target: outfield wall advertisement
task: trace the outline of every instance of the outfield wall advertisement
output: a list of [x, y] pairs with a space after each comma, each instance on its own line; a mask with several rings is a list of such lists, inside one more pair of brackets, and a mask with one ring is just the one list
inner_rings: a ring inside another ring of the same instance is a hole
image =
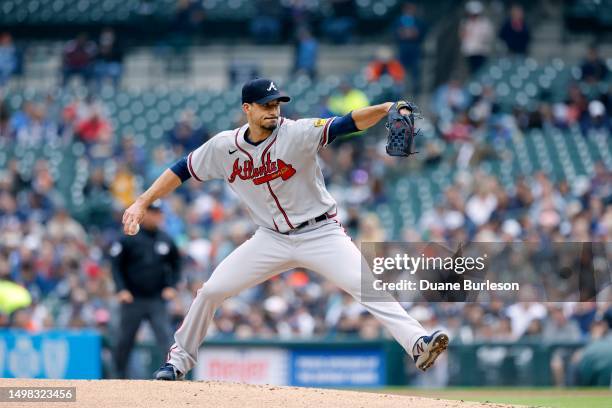
[[33, 334], [18, 330], [0, 330], [0, 378], [39, 378], [62, 379], [100, 379], [102, 374], [100, 357], [101, 349], [100, 336], [94, 331], [71, 331], [55, 330]]
[[288, 376], [289, 364], [288, 351], [280, 348], [253, 348], [231, 347], [213, 347], [201, 349], [198, 355], [198, 363], [194, 369], [194, 379], [214, 380], [255, 384], [267, 384], [288, 385]]
[[260, 384], [286, 385], [316, 387], [378, 387], [386, 384], [385, 353], [380, 349], [358, 349], [344, 350], [267, 348], [261, 347], [238, 347], [211, 346], [200, 349], [199, 361], [194, 370], [194, 380], [214, 380]]

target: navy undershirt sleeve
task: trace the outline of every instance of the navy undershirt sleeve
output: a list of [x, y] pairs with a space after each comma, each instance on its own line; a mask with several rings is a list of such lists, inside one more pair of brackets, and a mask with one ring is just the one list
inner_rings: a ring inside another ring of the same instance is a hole
[[341, 136], [359, 131], [354, 121], [352, 116], [352, 112], [350, 112], [344, 116], [335, 118], [329, 127], [329, 133], [328, 137], [329, 139], [328, 143], [330, 143], [339, 136]]
[[191, 178], [191, 173], [190, 175], [188, 168], [187, 159], [188, 158], [184, 157], [183, 158], [179, 160], [173, 165], [169, 168], [181, 179], [181, 182], [184, 182], [190, 178]]

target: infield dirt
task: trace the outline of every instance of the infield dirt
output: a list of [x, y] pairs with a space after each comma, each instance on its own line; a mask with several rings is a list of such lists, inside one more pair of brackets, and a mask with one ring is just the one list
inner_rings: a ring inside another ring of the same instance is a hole
[[101, 408], [121, 407], [130, 408], [194, 408], [198, 407], [225, 408], [364, 408], [437, 408], [511, 407], [510, 405], [490, 404], [462, 401], [452, 401], [419, 397], [326, 389], [305, 388], [263, 385], [252, 385], [206, 381], [163, 382], [139, 380], [43, 380], [21, 379], [0, 379], [0, 387], [76, 387], [76, 402], [62, 403], [23, 402], [0, 403], [4, 407], [8, 408], [46, 406], [57, 408], [61, 407], [72, 408], [82, 407]]

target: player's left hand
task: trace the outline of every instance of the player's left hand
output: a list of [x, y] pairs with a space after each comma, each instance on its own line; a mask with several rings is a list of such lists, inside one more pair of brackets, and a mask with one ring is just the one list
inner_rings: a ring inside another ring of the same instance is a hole
[[397, 102], [396, 103], [396, 108], [399, 114], [404, 115], [404, 116], [409, 115], [414, 112], [413, 111], [413, 106], [411, 103], [401, 100]]
[[177, 291], [172, 287], [165, 287], [162, 291], [161, 295], [163, 299], [168, 301], [172, 300], [176, 297], [177, 293]]

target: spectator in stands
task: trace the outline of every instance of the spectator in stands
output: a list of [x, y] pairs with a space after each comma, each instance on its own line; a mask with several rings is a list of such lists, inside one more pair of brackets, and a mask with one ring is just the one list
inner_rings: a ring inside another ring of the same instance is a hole
[[[544, 326], [542, 338], [543, 342], [551, 342], [562, 341], [570, 343], [573, 342], [579, 342], [581, 338], [581, 333], [577, 323], [567, 318], [562, 307], [552, 305], [549, 309], [549, 319], [544, 322]], [[566, 377], [566, 368], [572, 353], [568, 350], [561, 348], [554, 351], [550, 362], [551, 368], [556, 386], [563, 386], [568, 384]]]
[[65, 46], [63, 52], [63, 85], [67, 84], [71, 77], [75, 76], [80, 77], [84, 82], [88, 83], [91, 78], [92, 72], [92, 65], [97, 52], [96, 44], [89, 40], [87, 33], [82, 33], [77, 36], [77, 38], [68, 42]]
[[337, 332], [344, 334], [358, 334], [361, 318], [365, 311], [364, 307], [349, 295], [343, 293], [336, 296], [330, 304], [326, 313], [325, 320], [327, 326], [336, 327]]
[[13, 43], [11, 34], [7, 32], [0, 33], [0, 87], [4, 85], [17, 70], [18, 66], [18, 58], [17, 51]]
[[591, 180], [591, 194], [597, 197], [607, 200], [607, 204], [612, 203], [612, 169], [606, 166], [602, 161], [599, 161], [594, 164], [594, 172], [593, 176]]
[[109, 141], [112, 135], [112, 130], [110, 122], [103, 114], [101, 107], [97, 104], [92, 106], [92, 108], [85, 117], [77, 122], [74, 130], [76, 135], [84, 142], [90, 145], [97, 142], [104, 142]]
[[480, 181], [476, 187], [475, 194], [468, 199], [466, 203], [465, 212], [468, 217], [476, 226], [480, 226], [488, 222], [491, 216], [498, 207], [498, 199], [496, 195], [496, 184], [491, 178], [486, 178]]
[[433, 112], [439, 117], [451, 117], [456, 113], [463, 111], [469, 106], [470, 100], [469, 95], [467, 91], [459, 80], [454, 78], [447, 83], [440, 85], [436, 90], [433, 97]]
[[110, 28], [105, 28], [99, 36], [98, 49], [94, 69], [94, 74], [99, 85], [105, 80], [109, 78], [114, 86], [118, 85], [122, 72], [123, 51], [120, 44], [117, 41], [115, 31]]
[[47, 228], [49, 237], [57, 242], [61, 242], [67, 239], [74, 239], [80, 242], [86, 242], [86, 233], [81, 224], [71, 217], [66, 208], [61, 206], [57, 208], [55, 213], [48, 223]]
[[27, 100], [23, 105], [21, 110], [15, 113], [10, 124], [11, 131], [16, 141], [20, 144], [26, 146], [36, 146], [42, 143], [49, 142], [55, 139], [58, 133], [58, 128], [56, 123], [48, 117], [45, 107], [42, 103], [35, 103]]
[[519, 338], [526, 333], [530, 325], [533, 320], [541, 320], [545, 318], [547, 313], [546, 308], [541, 303], [531, 302], [520, 302], [512, 305], [507, 308], [506, 312], [512, 323], [512, 333], [515, 338]]
[[574, 83], [569, 86], [568, 91], [568, 96], [565, 102], [565, 106], [567, 107], [566, 114], [566, 118], [567, 124], [574, 124], [582, 121], [588, 116], [588, 106], [589, 102], [586, 96], [583, 92], [578, 84]]
[[9, 123], [9, 129], [13, 137], [18, 133], [29, 126], [33, 119], [35, 107], [33, 102], [29, 100], [25, 100], [22, 104], [20, 108], [12, 114]]
[[345, 44], [351, 42], [356, 22], [356, 13], [357, 7], [354, 0], [329, 0], [331, 8], [331, 17], [324, 20], [322, 30], [326, 35], [330, 41], [336, 44]]
[[115, 157], [127, 165], [134, 171], [140, 174], [144, 173], [149, 163], [148, 153], [142, 144], [137, 143], [134, 136], [130, 132], [122, 135], [121, 140], [114, 153]]
[[588, 115], [585, 115], [580, 121], [580, 125], [583, 135], [588, 136], [590, 131], [608, 131], [612, 130], [612, 122], [609, 115], [607, 114], [605, 105], [600, 100], [594, 100], [588, 103]]
[[35, 332], [35, 327], [32, 318], [32, 312], [30, 308], [21, 308], [12, 313], [10, 317], [10, 326], [19, 329], [31, 332]]
[[250, 31], [256, 44], [271, 44], [279, 42], [282, 27], [281, 24], [282, 7], [279, 7], [278, 1], [272, 0], [254, 0], [255, 14], [250, 23]]
[[80, 120], [86, 115], [87, 109], [85, 108], [86, 104], [80, 98], [76, 98], [63, 107], [62, 112], [62, 121], [66, 128], [72, 131], [78, 120]]
[[369, 63], [366, 69], [366, 77], [368, 81], [373, 82], [379, 81], [382, 75], [388, 75], [393, 79], [396, 84], [403, 84], [405, 77], [405, 71], [400, 61], [394, 58], [392, 50], [388, 47], [381, 47], [377, 49], [375, 58]]
[[110, 227], [113, 221], [111, 212], [112, 204], [112, 198], [110, 192], [110, 188], [105, 179], [104, 171], [101, 167], [97, 167], [92, 170], [88, 181], [83, 190], [84, 202], [88, 204], [85, 217], [87, 226], [95, 228], [101, 228]]
[[23, 212], [31, 212], [30, 217], [40, 222], [47, 223], [54, 213], [56, 207], [63, 205], [64, 199], [60, 193], [56, 190], [56, 182], [51, 173], [48, 162], [44, 159], [40, 159], [34, 164], [32, 181], [30, 187], [25, 197], [21, 196], [19, 204]]
[[8, 140], [10, 136], [10, 121], [11, 117], [9, 109], [7, 104], [5, 100], [0, 97], [0, 141], [3, 139]]
[[194, 150], [204, 143], [208, 138], [208, 133], [204, 127], [202, 126], [198, 128], [195, 123], [196, 119], [194, 113], [190, 109], [186, 109], [181, 114], [180, 119], [172, 130], [168, 133], [168, 139], [174, 150], [176, 155], [180, 156], [188, 153]]
[[399, 59], [404, 68], [410, 75], [410, 89], [416, 94], [420, 93], [421, 86], [420, 82], [421, 78], [421, 52], [422, 44], [426, 34], [426, 27], [423, 21], [417, 17], [417, 6], [414, 1], [410, 0], [405, 2], [402, 8], [402, 14], [395, 23], [394, 28], [394, 33], [398, 49]]
[[295, 60], [293, 72], [294, 74], [299, 75], [303, 74], [307, 75], [313, 80], [316, 76], [318, 54], [318, 42], [307, 28], [304, 27], [298, 30], [298, 38], [295, 50]]
[[119, 208], [126, 208], [135, 200], [137, 188], [136, 182], [136, 177], [131, 168], [125, 162], [119, 162], [119, 167], [110, 186], [110, 191], [115, 201], [115, 206]]
[[329, 111], [335, 115], [341, 116], [347, 114], [351, 111], [368, 105], [369, 101], [364, 92], [356, 88], [352, 87], [348, 81], [344, 81], [339, 88], [339, 92], [329, 97], [328, 106]]
[[581, 65], [581, 79], [586, 82], [591, 83], [599, 82], [605, 79], [608, 74], [608, 69], [604, 60], [600, 57], [598, 49], [596, 45], [591, 45], [588, 50], [586, 56]]
[[605, 319], [595, 322], [593, 325], [594, 341], [587, 345], [582, 352], [578, 366], [579, 385], [584, 386], [593, 386], [608, 387], [610, 384], [610, 378], [612, 378], [612, 327], [610, 319]]
[[571, 316], [572, 320], [576, 321], [581, 330], [582, 336], [585, 337], [590, 335], [590, 332], [597, 315], [597, 306], [595, 302], [580, 302], [576, 304], [576, 305]]
[[[494, 88], [489, 85], [484, 85], [481, 92], [474, 96], [468, 111], [470, 118], [480, 127], [485, 127], [496, 122], [494, 120], [500, 109], [496, 99]], [[491, 129], [495, 136], [503, 136], [503, 132], [499, 129], [502, 126], [490, 126], [494, 129]]]
[[171, 31], [173, 32], [173, 36], [170, 41], [172, 45], [181, 49], [192, 44], [194, 37], [200, 30], [205, 17], [202, 7], [197, 1], [189, 0], [177, 0], [175, 13], [171, 22]]
[[486, 62], [488, 57], [492, 50], [494, 35], [494, 31], [493, 26], [489, 18], [484, 15], [484, 6], [480, 1], [472, 0], [466, 3], [467, 18], [461, 24], [460, 30], [461, 52], [465, 56], [468, 66], [470, 75], [476, 73]]
[[541, 341], [542, 337], [542, 320], [538, 319], [533, 319], [529, 324], [524, 334], [521, 336], [520, 341]]
[[531, 36], [530, 31], [525, 21], [523, 7], [518, 4], [513, 4], [510, 9], [510, 14], [508, 19], [504, 22], [498, 36], [504, 41], [510, 54], [515, 55], [523, 56], [527, 55]]

